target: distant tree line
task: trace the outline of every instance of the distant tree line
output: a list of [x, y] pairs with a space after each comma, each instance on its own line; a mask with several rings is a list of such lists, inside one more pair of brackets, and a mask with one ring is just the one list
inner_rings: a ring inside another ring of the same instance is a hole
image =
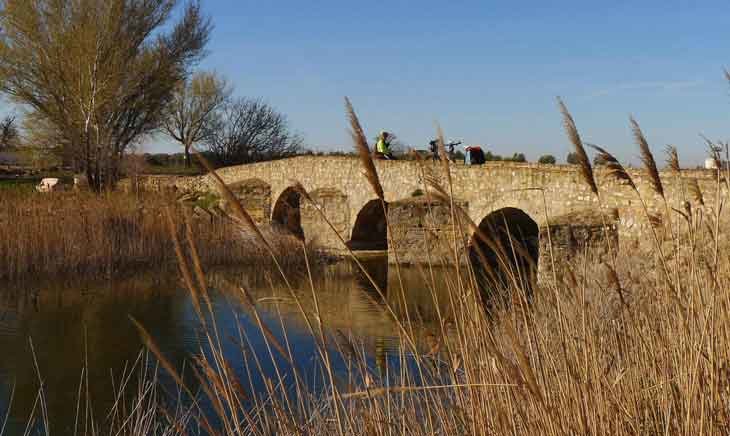
[[515, 153], [510, 157], [503, 157], [499, 155], [493, 154], [491, 151], [485, 152], [485, 161], [495, 161], [518, 162], [527, 162], [526, 156], [522, 153]]

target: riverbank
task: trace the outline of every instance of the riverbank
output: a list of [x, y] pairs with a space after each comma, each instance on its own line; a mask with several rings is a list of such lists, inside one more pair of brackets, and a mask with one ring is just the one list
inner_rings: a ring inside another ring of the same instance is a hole
[[[110, 274], [142, 265], [175, 264], [176, 256], [170, 226], [171, 221], [180, 240], [185, 240], [190, 234], [203, 262], [208, 265], [235, 264], [271, 264], [271, 256], [226, 217], [203, 213], [193, 213], [192, 208], [179, 202], [173, 197], [158, 193], [134, 195], [118, 192], [102, 195], [85, 192], [57, 192], [45, 194], [19, 189], [0, 190], [0, 260], [0, 278], [17, 280], [32, 276], [75, 273], [80, 274]], [[302, 265], [302, 244], [298, 239], [263, 228], [281, 263], [289, 265]], [[186, 227], [186, 214], [190, 225], [189, 233]]]

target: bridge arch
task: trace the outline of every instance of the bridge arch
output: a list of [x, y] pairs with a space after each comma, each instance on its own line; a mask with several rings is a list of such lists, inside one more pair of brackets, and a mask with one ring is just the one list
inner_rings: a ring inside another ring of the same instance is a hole
[[515, 207], [504, 207], [488, 214], [479, 224], [479, 232], [475, 232], [471, 239], [469, 256], [476, 273], [483, 285], [492, 290], [510, 288], [514, 279], [529, 293], [537, 279], [539, 255], [539, 224], [523, 210]]
[[305, 236], [301, 221], [301, 194], [293, 187], [287, 187], [278, 197], [272, 211], [271, 222], [273, 226], [283, 231], [290, 233], [303, 240]]
[[386, 218], [387, 208], [387, 202], [384, 211], [383, 204], [380, 199], [375, 199], [367, 202], [359, 211], [353, 227], [349, 244], [350, 248], [354, 250], [368, 250], [379, 251], [388, 249], [387, 228], [387, 222]]

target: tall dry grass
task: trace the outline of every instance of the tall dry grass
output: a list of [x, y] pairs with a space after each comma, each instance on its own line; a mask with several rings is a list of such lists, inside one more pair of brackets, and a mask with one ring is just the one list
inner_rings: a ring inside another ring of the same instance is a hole
[[[244, 288], [228, 290], [239, 297], [267, 339], [269, 358], [278, 355], [292, 368], [278, 368], [265, 393], [257, 393], [236, 379], [221, 351], [216, 326], [209, 326], [208, 338], [213, 357], [196, 359], [203, 397], [214, 404], [216, 428], [202, 411], [194, 418], [214, 434], [366, 434], [370, 435], [493, 434], [727, 434], [730, 430], [730, 279], [729, 240], [723, 235], [720, 176], [715, 210], [708, 209], [698, 188], [687, 182], [694, 199], [684, 210], [669, 207], [662, 223], [676, 218], [682, 231], [668, 233], [673, 249], [663, 252], [659, 238], [653, 253], [622, 252], [608, 264], [593, 264], [588, 256], [565, 266], [563, 274], [544, 278], [529, 300], [530, 290], [513, 270], [513, 280], [500, 283], [513, 298], [497, 301], [491, 311], [485, 312], [475, 271], [469, 266], [463, 274], [453, 273], [437, 283], [424, 267], [424, 279], [433, 286], [443, 286], [450, 302], [445, 312], [438, 312], [435, 339], [428, 348], [419, 347], [406, 321], [411, 316], [396, 312], [394, 301], [381, 301], [400, 327], [400, 364], [385, 374], [376, 370], [357, 342], [326, 326], [317, 306], [317, 290], [312, 287], [307, 309], [301, 309], [316, 343], [322, 389], [314, 390], [301, 380], [289, 341], [273, 335], [258, 313], [263, 310]], [[206, 301], [205, 273], [199, 267], [195, 247], [188, 246], [180, 261], [192, 258], [188, 285], [194, 297]], [[663, 193], [654, 157], [636, 121], [630, 121], [655, 191]], [[605, 149], [593, 146], [608, 161], [611, 176], [631, 186], [636, 186], [622, 165]], [[333, 374], [331, 364], [334, 354], [346, 360], [349, 368], [345, 384]], [[575, 123], [561, 101], [569, 136], [579, 151], [583, 148]], [[581, 160], [581, 173], [593, 192], [600, 196], [588, 158]], [[518, 247], [502, 247], [502, 268], [509, 270], [520, 264], [509, 260], [519, 252]], [[378, 175], [363, 156], [364, 169], [376, 197], [380, 197]], [[243, 341], [241, 359], [247, 368], [257, 368], [256, 355]], [[436, 186], [425, 187], [443, 201], [448, 201], [450, 189]], [[457, 210], [452, 214], [458, 225], [477, 227]], [[351, 122], [357, 119], [348, 100], [347, 111]], [[287, 369], [294, 372], [293, 380], [280, 375]], [[434, 307], [439, 307], [439, 292], [433, 291]], [[678, 168], [676, 149], [668, 157]], [[139, 325], [153, 352], [157, 348]], [[295, 299], [306, 298], [291, 291]]]
[[[184, 212], [187, 207], [162, 194], [131, 195], [119, 192], [101, 195], [85, 192], [61, 192], [49, 194], [10, 191], [0, 191], [0, 279], [21, 279], [30, 275], [68, 273], [93, 273], [108, 274], [143, 265], [175, 265], [175, 254], [165, 216], [168, 209], [175, 219], [177, 233], [184, 233]], [[191, 216], [192, 234], [204, 261], [209, 264], [259, 262], [264, 251], [257, 244], [251, 244], [248, 236], [240, 231], [225, 217], [204, 216]], [[269, 232], [272, 246], [283, 262], [301, 265], [300, 256], [291, 256], [291, 247], [299, 245], [291, 238]]]
[[[432, 340], [425, 348], [415, 335], [407, 305], [399, 306], [396, 298], [377, 300], [392, 318], [401, 344], [393, 357], [399, 363], [377, 370], [359, 342], [328, 325], [320, 312], [316, 287], [304, 292], [291, 288], [282, 267], [279, 273], [315, 344], [319, 387], [307, 383], [296, 359], [296, 344], [273, 333], [278, 325], [268, 325], [261, 313], [265, 308], [242, 286], [225, 290], [239, 300], [266, 340], [264, 350], [254, 350], [243, 326], [239, 327], [240, 357], [232, 360], [223, 353], [222, 335], [211, 310], [203, 251], [188, 220], [170, 214], [168, 221], [180, 267], [196, 310], [207, 327], [203, 333], [206, 351], [191, 359], [190, 368], [198, 387], [194, 393], [139, 323], [141, 337], [163, 367], [192, 400], [180, 419], [180, 402], [146, 404], [163, 423], [159, 429], [169, 434], [186, 434], [196, 428], [212, 435], [325, 434], [390, 435], [497, 435], [508, 434], [557, 435], [590, 434], [649, 435], [672, 434], [730, 434], [730, 259], [722, 216], [727, 193], [721, 189], [722, 177], [719, 170], [717, 192], [712, 209], [695, 182], [686, 181], [691, 198], [684, 205], [669, 205], [659, 227], [674, 219], [678, 230], [665, 233], [670, 241], [658, 240], [652, 253], [621, 252], [607, 264], [596, 264], [587, 255], [546, 276], [535, 289], [521, 280], [520, 263], [509, 258], [520, 255], [520, 246], [502, 247], [487, 234], [477, 236], [498, 253], [501, 265], [511, 279], [493, 283], [497, 292], [512, 298], [496, 300], [489, 311], [485, 310], [479, 280], [472, 265], [435, 279], [431, 268], [423, 268], [437, 315]], [[478, 229], [450, 196], [451, 189], [431, 180], [425, 190], [453, 208], [454, 227]], [[259, 229], [243, 207], [236, 207], [237, 225], [253, 235], [277, 266], [280, 262], [268, 235]], [[655, 159], [637, 123], [631, 121], [649, 177], [658, 178]], [[603, 148], [594, 147], [606, 159], [611, 177], [631, 186], [636, 186], [622, 164]], [[243, 366], [245, 373], [259, 372], [266, 380], [264, 392], [258, 392], [232, 368]], [[585, 154], [575, 121], [560, 102], [570, 140]], [[383, 198], [375, 166], [360, 154], [375, 197]], [[595, 195], [601, 196], [586, 154], [579, 170]], [[347, 374], [336, 374], [332, 363], [337, 356], [347, 362]], [[269, 379], [261, 368], [264, 358], [275, 366], [274, 376]], [[349, 100], [346, 107], [353, 126], [357, 119]], [[300, 246], [296, 253], [309, 265], [307, 250]], [[234, 199], [223, 182], [218, 185], [225, 197]], [[679, 167], [676, 149], [669, 154], [673, 166]], [[661, 193], [661, 179], [652, 179], [655, 192]], [[315, 202], [301, 186], [303, 200]], [[634, 190], [638, 200], [644, 203], [638, 188]], [[351, 251], [356, 264], [368, 273]], [[339, 235], [346, 251], [345, 235]], [[673, 249], [661, 250], [667, 242]]]

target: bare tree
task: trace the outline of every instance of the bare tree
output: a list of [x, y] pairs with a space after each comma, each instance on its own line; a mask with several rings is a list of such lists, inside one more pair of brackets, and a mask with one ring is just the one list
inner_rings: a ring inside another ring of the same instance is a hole
[[204, 140], [206, 135], [210, 130], [206, 128], [214, 119], [216, 113], [225, 103], [231, 94], [231, 90], [225, 79], [213, 73], [205, 72], [199, 72], [190, 79], [179, 84], [172, 99], [166, 108], [162, 124], [163, 131], [172, 138], [183, 145], [186, 166], [190, 167], [190, 149], [194, 144]]
[[208, 125], [206, 138], [204, 142], [216, 163], [223, 166], [248, 163], [283, 158], [297, 154], [302, 150], [303, 140], [299, 135], [290, 132], [286, 117], [261, 100], [257, 99], [239, 98], [225, 105], [213, 122]]
[[19, 138], [19, 134], [15, 117], [11, 115], [4, 117], [0, 122], [0, 151], [16, 146], [18, 142]]
[[0, 5], [0, 89], [55, 129], [67, 154], [73, 155], [87, 175], [91, 187], [98, 190], [113, 186], [119, 176], [119, 164], [127, 148], [158, 127], [165, 107], [172, 97], [175, 87], [186, 78], [190, 69], [202, 55], [210, 30], [209, 21], [202, 17], [199, 3], [189, 3], [178, 23], [170, 26], [168, 22], [178, 0], [4, 0]]

